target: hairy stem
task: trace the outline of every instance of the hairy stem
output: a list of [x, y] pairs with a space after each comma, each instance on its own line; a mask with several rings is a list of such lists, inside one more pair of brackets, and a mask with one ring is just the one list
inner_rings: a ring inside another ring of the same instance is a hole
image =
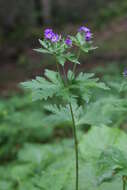
[[59, 66], [57, 62], [56, 60], [56, 62], [57, 70], [59, 74], [59, 75], [61, 78]]
[[123, 185], [123, 189], [121, 190], [126, 190], [126, 176], [122, 176]]
[[64, 66], [63, 67], [63, 71], [64, 77], [66, 81], [66, 84], [68, 80], [66, 74]]
[[[78, 186], [79, 173], [79, 166], [78, 162], [79, 164], [78, 157], [78, 142], [77, 137], [76, 126], [75, 122], [74, 115], [71, 103], [69, 103], [70, 110], [72, 119], [73, 127], [74, 140], [75, 146], [75, 159], [76, 173], [76, 179], [75, 190], [79, 190], [78, 189], [79, 184]], [[59, 75], [61, 78], [62, 80], [62, 77], [61, 77], [58, 63], [56, 61], [57, 68], [57, 72], [58, 70]], [[66, 77], [67, 80], [67, 78], [66, 74], [64, 71], [64, 73]], [[65, 86], [65, 83], [64, 84]]]
[[[77, 64], [75, 62], [73, 69], [73, 74], [75, 74]], [[77, 55], [77, 59], [79, 59], [81, 51], [79, 50]]]
[[[60, 78], [63, 82], [66, 87], [66, 83], [64, 79], [61, 75], [60, 68], [59, 69], [59, 64], [57, 62], [56, 60], [56, 65], [58, 74]], [[65, 73], [64, 74], [66, 77]]]
[[76, 126], [75, 122], [74, 115], [71, 103], [69, 104], [72, 118], [73, 127], [73, 131], [75, 144], [75, 153], [76, 163], [75, 161], [76, 167], [76, 188], [74, 189], [78, 190], [78, 185], [79, 171], [78, 156], [78, 143], [76, 130]]

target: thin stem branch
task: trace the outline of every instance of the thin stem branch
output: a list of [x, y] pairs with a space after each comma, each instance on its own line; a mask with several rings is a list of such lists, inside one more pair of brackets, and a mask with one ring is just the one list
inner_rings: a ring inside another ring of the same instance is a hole
[[[77, 64], [75, 62], [73, 69], [73, 74], [75, 74], [75, 72]], [[80, 48], [77, 55], [77, 59], [79, 59], [81, 51], [80, 52]]]
[[60, 76], [61, 76], [60, 73], [59, 65], [58, 64], [56, 60], [56, 62], [57, 70]]
[[65, 81], [67, 84], [68, 80], [67, 77], [64, 66], [63, 67], [63, 72]]
[[59, 67], [59, 65], [56, 60], [57, 71], [61, 80], [62, 80], [65, 86], [65, 82], [62, 76], [61, 75]]
[[126, 176], [122, 176], [123, 185], [123, 189], [121, 190], [126, 190]]
[[76, 190], [78, 190], [78, 185], [79, 171], [78, 156], [78, 142], [77, 137], [76, 126], [75, 122], [74, 115], [71, 103], [69, 104], [72, 118], [73, 127], [73, 131], [75, 144], [75, 151], [76, 163], [75, 161], [76, 167]]

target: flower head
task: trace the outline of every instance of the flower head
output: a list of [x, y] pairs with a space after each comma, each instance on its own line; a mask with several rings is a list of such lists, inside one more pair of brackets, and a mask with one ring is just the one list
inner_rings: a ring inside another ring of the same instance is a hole
[[91, 32], [87, 32], [85, 35], [85, 39], [86, 41], [90, 41], [92, 37], [92, 36]]
[[126, 77], [127, 77], [127, 69], [125, 69], [123, 73], [123, 76]]
[[51, 36], [51, 41], [54, 43], [59, 41], [61, 38], [62, 37], [57, 34], [53, 33], [52, 38]]
[[52, 29], [45, 29], [44, 34], [44, 38], [47, 39], [52, 40], [50, 41], [54, 43], [57, 42], [61, 39], [61, 36], [57, 34], [54, 33]]
[[85, 32], [86, 33], [90, 32], [90, 29], [84, 26], [81, 26], [78, 31], [81, 32]]
[[70, 37], [67, 37], [65, 41], [66, 45], [68, 46], [72, 46], [72, 39], [71, 41]]
[[54, 34], [52, 29], [45, 29], [44, 34], [45, 39], [52, 39], [53, 34]]

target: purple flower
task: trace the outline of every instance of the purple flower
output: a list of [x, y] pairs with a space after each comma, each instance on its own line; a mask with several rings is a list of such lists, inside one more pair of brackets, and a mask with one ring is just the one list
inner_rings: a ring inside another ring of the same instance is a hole
[[92, 36], [91, 32], [87, 32], [85, 35], [85, 39], [86, 41], [90, 41], [92, 37]]
[[127, 69], [125, 69], [123, 73], [124, 77], [127, 77]]
[[52, 38], [54, 34], [52, 30], [53, 29], [45, 29], [44, 34], [45, 39], [52, 39]]
[[66, 45], [68, 46], [72, 46], [72, 39], [71, 41], [70, 37], [67, 37], [65, 41]]
[[84, 26], [81, 26], [78, 31], [81, 32], [85, 32], [86, 33], [90, 32], [90, 29]]
[[57, 34], [53, 33], [52, 38], [51, 36], [51, 41], [54, 43], [59, 41], [61, 38], [62, 37]]
[[52, 43], [53, 41], [53, 43], [57, 42], [61, 39], [61, 35], [60, 37], [59, 35], [54, 33], [52, 29], [45, 29], [44, 34], [44, 38], [47, 39], [51, 40]]

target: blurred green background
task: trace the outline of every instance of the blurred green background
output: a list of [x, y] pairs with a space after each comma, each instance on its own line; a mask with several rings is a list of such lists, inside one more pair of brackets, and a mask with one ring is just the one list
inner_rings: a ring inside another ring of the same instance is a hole
[[[122, 81], [121, 77], [123, 71], [127, 64], [127, 1], [125, 0], [71, 0], [20, 0], [0, 0], [0, 98], [0, 145], [1, 149], [0, 154], [0, 159], [3, 160], [13, 159], [22, 145], [27, 141], [38, 142], [47, 142], [51, 139], [63, 136], [70, 136], [71, 132], [67, 130], [64, 124], [65, 131], [61, 133], [61, 129], [54, 130], [55, 126], [63, 124], [54, 124], [49, 120], [46, 124], [44, 120], [48, 113], [44, 110], [44, 102], [32, 103], [29, 94], [24, 96], [24, 92], [19, 87], [20, 82], [33, 78], [38, 75], [43, 75], [45, 68], [55, 69], [54, 62], [51, 57], [34, 52], [33, 49], [39, 47], [38, 39], [43, 37], [43, 32], [46, 27], [51, 27], [59, 33], [64, 34], [62, 35], [76, 33], [80, 26], [85, 25], [91, 29], [94, 35], [94, 42], [99, 48], [95, 51], [87, 55], [81, 55], [81, 62], [83, 63], [79, 68], [80, 71], [90, 71], [94, 69], [101, 76], [105, 77], [104, 80], [110, 85], [110, 81], [115, 80], [112, 92], [115, 95], [126, 98], [126, 92], [123, 96], [123, 91], [119, 91], [119, 85]], [[92, 125], [100, 122], [95, 117], [96, 113], [91, 113], [91, 110], [97, 110], [91, 107], [85, 123]], [[117, 120], [113, 119], [112, 126], [116, 124], [119, 126], [125, 121], [126, 113], [121, 112]], [[104, 123], [108, 124], [107, 114], [100, 119], [104, 118]], [[65, 68], [66, 70], [71, 66], [66, 62]], [[98, 104], [99, 109], [103, 109], [100, 102]], [[104, 68], [99, 70], [98, 65]], [[104, 107], [108, 112], [110, 108]], [[110, 99], [106, 101], [109, 102], [115, 98]], [[107, 104], [104, 99], [104, 106]], [[102, 94], [102, 99], [106, 96]], [[111, 115], [114, 114], [114, 109]], [[93, 104], [94, 107], [98, 106]], [[105, 116], [107, 120], [105, 122]], [[122, 113], [123, 117], [121, 118]]]
[[99, 48], [95, 52], [90, 55], [86, 56], [82, 55], [82, 61], [84, 65], [82, 69], [88, 69], [97, 65], [109, 64], [120, 61], [121, 63], [126, 65], [127, 55], [127, 47], [126, 43], [127, 37], [127, 0], [69, 0], [71, 1], [65, 0], [18, 0], [20, 1], [14, 0], [0, 0], [0, 70], [0, 91], [2, 95], [6, 96], [13, 91], [18, 90], [17, 83], [25, 80], [28, 78], [32, 78], [36, 75], [42, 75], [43, 71], [45, 67], [53, 67], [53, 62], [49, 57], [40, 55], [35, 53], [32, 49], [39, 46], [38, 41], [39, 38], [43, 37], [43, 30], [47, 27], [52, 27], [60, 33], [65, 34], [75, 33], [80, 25], [85, 25], [91, 28], [94, 34], [94, 40], [96, 44]]

